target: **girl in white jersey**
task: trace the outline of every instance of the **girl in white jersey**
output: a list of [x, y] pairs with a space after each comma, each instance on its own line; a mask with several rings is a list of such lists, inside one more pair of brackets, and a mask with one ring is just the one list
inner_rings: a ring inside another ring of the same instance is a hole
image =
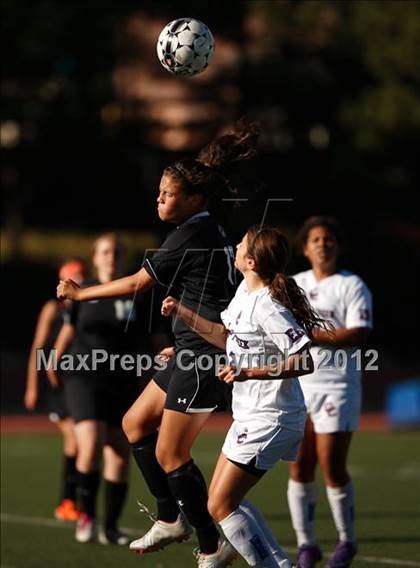
[[312, 269], [295, 275], [295, 280], [305, 293], [313, 308], [334, 326], [334, 333], [318, 329], [314, 330], [314, 345], [310, 348], [316, 372], [300, 381], [308, 412], [304, 438], [295, 463], [290, 465], [290, 477], [288, 489], [289, 506], [298, 544], [298, 567], [303, 568], [313, 568], [323, 556], [314, 536], [315, 488], [315, 470], [318, 461], [321, 467], [327, 490], [327, 495], [339, 537], [337, 547], [327, 563], [327, 568], [344, 568], [349, 566], [357, 550], [354, 529], [354, 490], [346, 465], [352, 434], [357, 428], [360, 411], [361, 394], [360, 381], [361, 370], [356, 367], [360, 357], [354, 352], [364, 344], [372, 324], [371, 293], [361, 279], [353, 273], [336, 269], [339, 250], [339, 232], [335, 221], [327, 217], [310, 217], [300, 230], [302, 251], [311, 264]]
[[268, 469], [272, 468], [278, 460], [294, 460], [304, 430], [305, 406], [297, 376], [312, 372], [313, 366], [308, 350], [312, 328], [322, 322], [314, 313], [293, 280], [283, 275], [288, 253], [286, 238], [275, 228], [249, 229], [237, 249], [235, 264], [245, 277], [234, 298], [221, 316], [223, 325], [206, 320], [178, 301], [170, 297], [164, 299], [161, 313], [168, 315], [173, 312], [209, 342], [226, 349], [229, 364], [220, 371], [219, 378], [228, 383], [233, 383], [233, 423], [227, 435], [210, 485], [208, 506], [211, 515], [221, 526], [227, 538], [251, 567], [290, 567], [291, 563], [277, 542], [258, 510], [244, 498], [247, 493]]

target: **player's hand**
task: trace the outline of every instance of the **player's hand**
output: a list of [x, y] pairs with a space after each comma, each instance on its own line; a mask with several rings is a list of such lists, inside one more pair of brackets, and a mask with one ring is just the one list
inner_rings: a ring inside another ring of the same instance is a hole
[[38, 389], [34, 388], [29, 388], [25, 390], [24, 399], [24, 405], [27, 410], [31, 411], [35, 409], [37, 403], [38, 397]]
[[164, 348], [159, 352], [157, 356], [161, 361], [166, 362], [170, 360], [171, 358], [175, 356], [175, 348], [174, 346], [170, 346], [165, 348]]
[[166, 316], [170, 316], [174, 311], [176, 312], [179, 302], [174, 298], [170, 296], [168, 296], [163, 300], [161, 310], [162, 315]]
[[237, 368], [229, 365], [220, 370], [218, 374], [219, 379], [224, 382], [228, 384], [232, 384], [234, 382], [247, 380], [247, 376], [240, 370], [239, 374]]
[[61, 300], [66, 300], [64, 299], [73, 300], [78, 300], [78, 296], [80, 291], [80, 287], [77, 283], [70, 279], [60, 280], [59, 284], [57, 287], [57, 298]]

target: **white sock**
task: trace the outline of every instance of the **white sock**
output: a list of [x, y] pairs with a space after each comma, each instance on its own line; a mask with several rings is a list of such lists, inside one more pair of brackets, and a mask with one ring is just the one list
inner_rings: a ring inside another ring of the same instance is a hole
[[342, 487], [326, 487], [327, 495], [330, 506], [340, 541], [345, 541], [356, 542], [354, 526], [354, 489], [352, 481], [349, 481], [349, 483]]
[[271, 551], [273, 555], [277, 555], [282, 560], [287, 558], [282, 550], [279, 545], [274, 535], [271, 530], [266, 523], [265, 519], [261, 513], [251, 502], [244, 498], [239, 507], [249, 515], [264, 534]]
[[263, 530], [248, 512], [243, 508], [239, 507], [219, 523], [227, 539], [241, 555], [249, 565], [258, 568], [291, 568], [292, 564], [286, 556], [278, 544], [273, 540], [276, 545], [276, 553], [274, 556], [272, 548], [273, 542], [268, 542]]
[[294, 530], [296, 534], [298, 547], [305, 545], [315, 544], [315, 525], [314, 521], [316, 501], [316, 487], [315, 482], [306, 483], [302, 483], [289, 479], [287, 494], [290, 513]]

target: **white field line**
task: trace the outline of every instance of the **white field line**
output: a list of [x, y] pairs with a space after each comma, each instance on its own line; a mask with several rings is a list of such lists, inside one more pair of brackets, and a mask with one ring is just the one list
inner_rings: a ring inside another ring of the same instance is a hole
[[[75, 523], [40, 517], [18, 515], [6, 513], [1, 513], [0, 520], [1, 518], [1, 522], [20, 524], [26, 524], [38, 526], [43, 526], [52, 528], [67, 529], [74, 530], [75, 526]], [[139, 529], [136, 530], [131, 528], [122, 528], [123, 531], [129, 534], [136, 535], [139, 533]]]
[[[70, 529], [74, 530], [74, 523], [68, 523], [52, 519], [40, 517], [17, 515], [6, 513], [1, 513], [1, 522], [21, 524], [26, 524], [38, 526], [44, 526], [54, 528]], [[380, 564], [388, 566], [401, 567], [409, 567], [420, 568], [420, 562], [396, 559], [384, 557], [366, 556], [357, 555], [357, 561], [369, 564]], [[141, 529], [126, 528], [122, 528], [123, 531], [129, 534], [138, 535]], [[284, 547], [285, 551], [292, 553], [296, 552], [295, 548]], [[327, 557], [331, 556], [331, 552], [324, 555]]]

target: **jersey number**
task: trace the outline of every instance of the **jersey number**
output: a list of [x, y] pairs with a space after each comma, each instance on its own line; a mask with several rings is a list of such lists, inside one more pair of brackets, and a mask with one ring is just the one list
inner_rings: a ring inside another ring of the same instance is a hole
[[133, 319], [134, 313], [131, 313], [132, 307], [132, 300], [114, 300], [115, 313], [116, 319], [120, 321], [127, 320], [128, 318]]

